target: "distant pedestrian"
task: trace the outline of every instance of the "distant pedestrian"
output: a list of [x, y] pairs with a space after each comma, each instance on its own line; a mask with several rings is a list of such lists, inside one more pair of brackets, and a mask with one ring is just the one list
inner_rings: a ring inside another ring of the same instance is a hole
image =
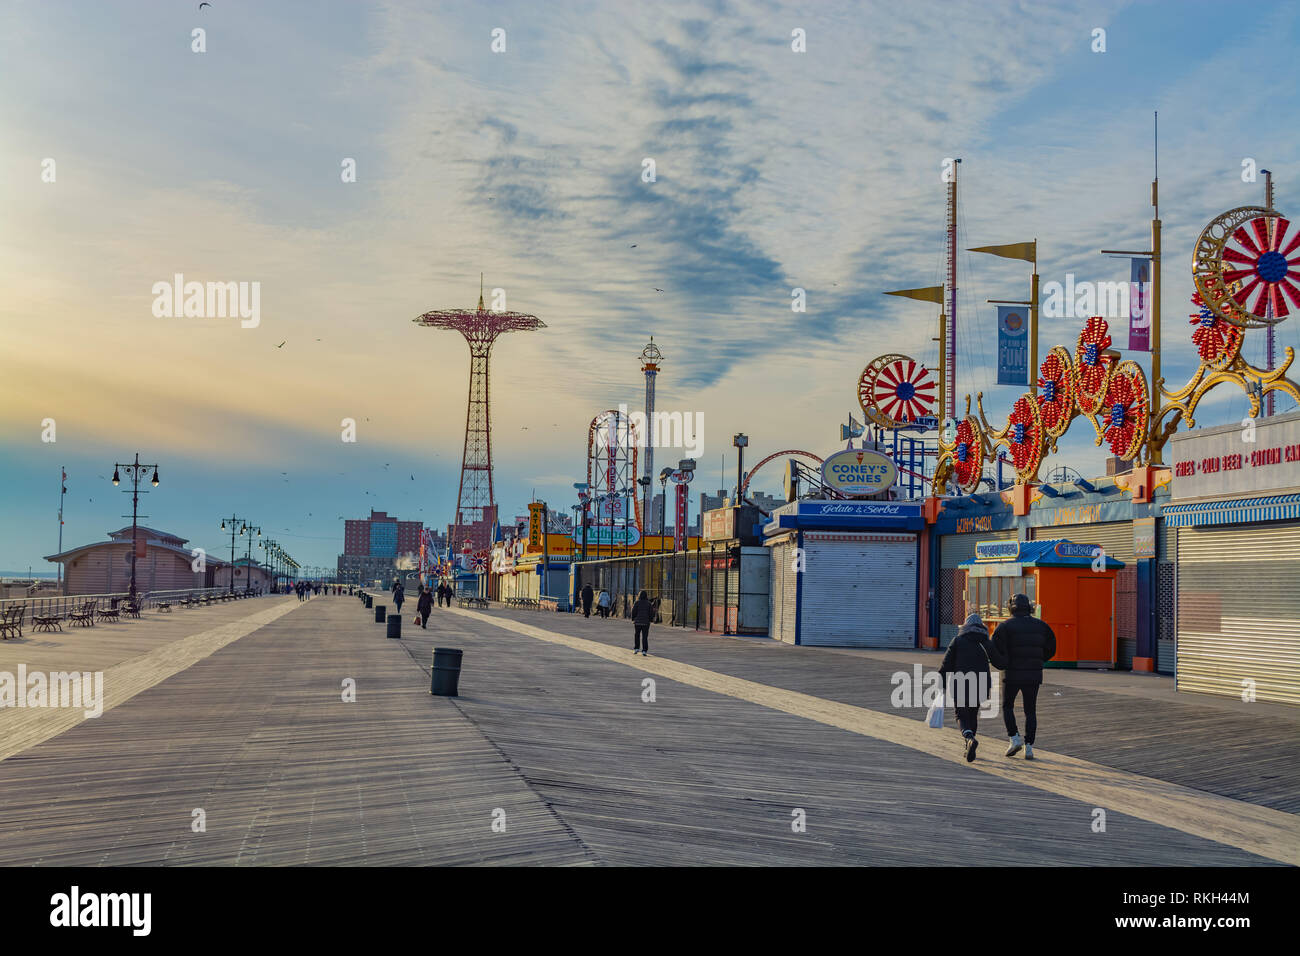
[[610, 611], [610, 607], [611, 601], [610, 596], [607, 590], [602, 589], [597, 600], [601, 618], [608, 618]]
[[[946, 702], [951, 701], [964, 739], [965, 757], [968, 762], [975, 761], [977, 746], [978, 711], [988, 696], [991, 678], [990, 663], [1002, 669], [1006, 662], [998, 648], [991, 644], [986, 626], [978, 614], [971, 614], [960, 628], [957, 635], [949, 645], [939, 671]], [[949, 689], [949, 676], [954, 687]]]
[[653, 606], [646, 590], [642, 590], [632, 609], [632, 616], [634, 627], [634, 655], [639, 651], [644, 656], [648, 656], [648, 633], [653, 613]]
[[[1056, 654], [1056, 641], [1054, 633], [1046, 623], [1032, 615], [1033, 605], [1025, 593], [1014, 594], [1009, 603], [1010, 618], [1002, 622], [994, 631], [992, 642], [1005, 659], [1005, 678], [1003, 708], [1003, 716], [1010, 743], [1006, 755], [1013, 756], [1023, 748], [1027, 759], [1033, 759], [1033, 745], [1036, 739], [1036, 701], [1042, 681], [1043, 665]], [[1025, 718], [1025, 733], [1023, 739], [1018, 731], [1014, 710], [1017, 695], [1022, 695]]]
[[584, 616], [589, 619], [591, 612], [594, 595], [593, 589], [590, 583], [585, 584], [580, 593]]
[[417, 611], [419, 615], [421, 627], [427, 630], [427, 621], [432, 608], [433, 601], [431, 590], [422, 585], [419, 594], [417, 601]]
[[399, 618], [401, 613], [401, 607], [405, 599], [405, 589], [399, 580], [393, 591], [393, 598]]

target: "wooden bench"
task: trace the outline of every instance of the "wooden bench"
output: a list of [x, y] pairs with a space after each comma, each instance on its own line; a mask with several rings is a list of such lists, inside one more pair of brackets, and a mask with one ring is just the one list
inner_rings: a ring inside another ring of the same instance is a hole
[[75, 610], [70, 612], [68, 616], [69, 620], [76, 624], [86, 627], [93, 627], [97, 602], [93, 601], [87, 601], [82, 604]]
[[0, 639], [6, 639], [10, 636], [21, 637], [23, 633], [22, 629], [25, 606], [20, 604], [16, 604], [0, 612]]

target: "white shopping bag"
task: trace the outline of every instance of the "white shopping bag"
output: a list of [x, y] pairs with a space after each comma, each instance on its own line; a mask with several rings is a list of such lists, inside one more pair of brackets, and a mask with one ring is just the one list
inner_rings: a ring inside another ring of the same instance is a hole
[[936, 699], [933, 705], [930, 707], [925, 720], [930, 728], [942, 728], [944, 725], [944, 714], [943, 697], [941, 693]]

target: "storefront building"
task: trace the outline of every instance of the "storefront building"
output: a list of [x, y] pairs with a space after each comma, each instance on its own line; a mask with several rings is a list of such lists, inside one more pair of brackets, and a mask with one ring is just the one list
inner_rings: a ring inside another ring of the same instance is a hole
[[919, 623], [918, 593], [928, 585], [923, 580], [926, 539], [921, 503], [904, 502], [803, 499], [776, 509], [763, 529], [764, 543], [771, 553], [769, 636], [790, 644], [855, 647], [915, 647]]
[[1064, 540], [1102, 550], [1106, 556], [1123, 564], [1115, 569], [1114, 602], [1116, 645], [1114, 667], [1174, 673], [1173, 560], [1162, 512], [1170, 498], [1171, 469], [1157, 468], [1102, 478], [1050, 483], [954, 498], [932, 499], [927, 503], [933, 538], [933, 592], [929, 595], [931, 628], [922, 632], [922, 646], [944, 648], [952, 640], [966, 612], [967, 568], [975, 560], [977, 544], [996, 541], [1030, 542]]
[[1238, 698], [1300, 704], [1300, 412], [1228, 426], [1196, 430], [1173, 437], [1168, 446], [1174, 473], [1172, 503], [1164, 509], [1166, 522], [1172, 530], [1176, 588], [1177, 689]]

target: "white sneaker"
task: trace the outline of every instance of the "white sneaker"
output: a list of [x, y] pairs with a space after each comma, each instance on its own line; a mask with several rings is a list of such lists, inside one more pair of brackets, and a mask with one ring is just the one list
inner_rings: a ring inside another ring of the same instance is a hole
[[1024, 745], [1020, 735], [1016, 734], [1011, 738], [1009, 747], [1005, 755], [1009, 757], [1013, 756], [1021, 750]]
[[1033, 748], [1032, 744], [1025, 744], [1025, 759], [1030, 760], [1034, 759]]

